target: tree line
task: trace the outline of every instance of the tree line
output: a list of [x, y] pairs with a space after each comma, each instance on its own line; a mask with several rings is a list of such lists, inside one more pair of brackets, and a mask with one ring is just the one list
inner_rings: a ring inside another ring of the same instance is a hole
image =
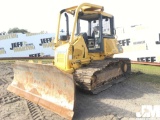
[[29, 33], [28, 30], [24, 29], [20, 29], [17, 27], [13, 28], [11, 28], [7, 31], [9, 32], [0, 32], [0, 35], [5, 35], [6, 33], [10, 34], [11, 33], [23, 33], [21, 34]]

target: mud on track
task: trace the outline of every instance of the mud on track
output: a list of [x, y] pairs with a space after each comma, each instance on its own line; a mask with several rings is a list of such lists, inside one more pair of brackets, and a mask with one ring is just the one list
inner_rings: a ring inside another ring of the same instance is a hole
[[[85, 94], [77, 90], [76, 93], [76, 99], [74, 120], [81, 120], [79, 119], [85, 120], [83, 119], [96, 120], [131, 120], [136, 118], [136, 112], [140, 112], [141, 108], [141, 105], [160, 105], [160, 82], [158, 83], [146, 81], [145, 78], [149, 78], [152, 80], [155, 76], [149, 75], [142, 74], [138, 75], [133, 75], [128, 79], [116, 85], [114, 85], [107, 90], [104, 91], [97, 95], [93, 95]], [[13, 71], [10, 63], [0, 63], [0, 120], [61, 120], [65, 119], [45, 109], [9, 92], [6, 89], [13, 79]], [[156, 76], [158, 80], [159, 78], [160, 81], [160, 76]]]

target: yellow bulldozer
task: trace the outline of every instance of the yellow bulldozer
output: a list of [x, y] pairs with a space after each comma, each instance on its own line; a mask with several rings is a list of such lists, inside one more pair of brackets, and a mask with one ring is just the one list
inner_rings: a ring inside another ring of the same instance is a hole
[[[29, 100], [54, 112], [68, 119], [72, 119], [74, 114], [75, 92], [75, 86], [83, 90], [84, 91], [96, 94], [121, 81], [129, 74], [131, 70], [131, 66], [129, 58], [114, 58], [113, 55], [124, 52], [122, 48], [119, 44], [115, 37], [114, 20], [114, 16], [105, 12], [103, 6], [96, 5], [88, 3], [84, 3], [79, 5], [64, 9], [59, 12], [58, 20], [55, 38], [53, 41], [54, 43], [54, 57], [53, 64], [45, 64], [33, 63], [18, 61], [13, 65], [14, 71], [14, 79], [7, 89], [12, 92]], [[59, 30], [65, 25], [66, 27], [66, 32], [62, 34]]]

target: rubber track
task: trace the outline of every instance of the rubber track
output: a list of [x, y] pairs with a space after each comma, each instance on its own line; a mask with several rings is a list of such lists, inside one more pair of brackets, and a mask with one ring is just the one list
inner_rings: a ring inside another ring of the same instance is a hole
[[37, 105], [29, 101], [27, 101], [28, 108], [32, 117], [33, 120], [44, 120], [44, 118], [40, 109], [40, 106]]
[[7, 92], [7, 94], [1, 97], [0, 100], [0, 104], [3, 105], [15, 102], [20, 100], [21, 98], [20, 97], [13, 94], [9, 92]]
[[[122, 81], [127, 78], [123, 74], [119, 76], [113, 76], [112, 79], [106, 80], [108, 81], [103, 81], [100, 83], [99, 83], [94, 87], [93, 88], [92, 83], [93, 77], [97, 75], [101, 72], [105, 71], [109, 70], [108, 71], [113, 68], [115, 67], [113, 66], [117, 67], [117, 66], [120, 62], [124, 62], [127, 63], [128, 67], [128, 69], [127, 73], [129, 73], [131, 71], [130, 60], [125, 58], [115, 59], [116, 58], [112, 59], [108, 59], [96, 61], [91, 62], [90, 64], [75, 71], [74, 75], [73, 73], [74, 78], [76, 81], [76, 83], [80, 89], [84, 89], [83, 90], [91, 92], [93, 94], [97, 94], [102, 91], [108, 88], [113, 85], [113, 84], [118, 83]], [[107, 72], [105, 73], [109, 75], [109, 72]]]
[[51, 111], [48, 110], [44, 108], [29, 101], [27, 101], [28, 108], [29, 110], [33, 120], [56, 120], [56, 119], [60, 120], [64, 120], [65, 119], [56, 114]]
[[7, 81], [6, 80], [2, 78], [1, 80], [0, 78], [0, 85], [7, 84], [9, 82]]

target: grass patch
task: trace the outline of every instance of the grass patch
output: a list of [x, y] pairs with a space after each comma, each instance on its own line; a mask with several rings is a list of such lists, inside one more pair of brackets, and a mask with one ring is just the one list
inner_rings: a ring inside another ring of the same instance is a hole
[[157, 66], [145, 65], [136, 64], [132, 64], [131, 67], [132, 71], [135, 72], [133, 71], [137, 72], [135, 71], [140, 71], [146, 74], [149, 74], [156, 75], [160, 76], [160, 67]]
[[144, 74], [141, 74], [137, 76], [133, 77], [136, 79], [140, 81], [144, 81], [147, 82], [152, 83], [157, 86], [159, 87], [160, 83], [160, 67], [156, 66], [144, 65], [136, 64], [132, 64], [131, 67], [133, 72], [135, 72], [139, 71], [143, 73]]
[[137, 79], [139, 81], [143, 81], [156, 84], [159, 85], [160, 85], [160, 76], [156, 75], [147, 74], [143, 73], [145, 74], [141, 74], [137, 76], [134, 76], [134, 79]]

